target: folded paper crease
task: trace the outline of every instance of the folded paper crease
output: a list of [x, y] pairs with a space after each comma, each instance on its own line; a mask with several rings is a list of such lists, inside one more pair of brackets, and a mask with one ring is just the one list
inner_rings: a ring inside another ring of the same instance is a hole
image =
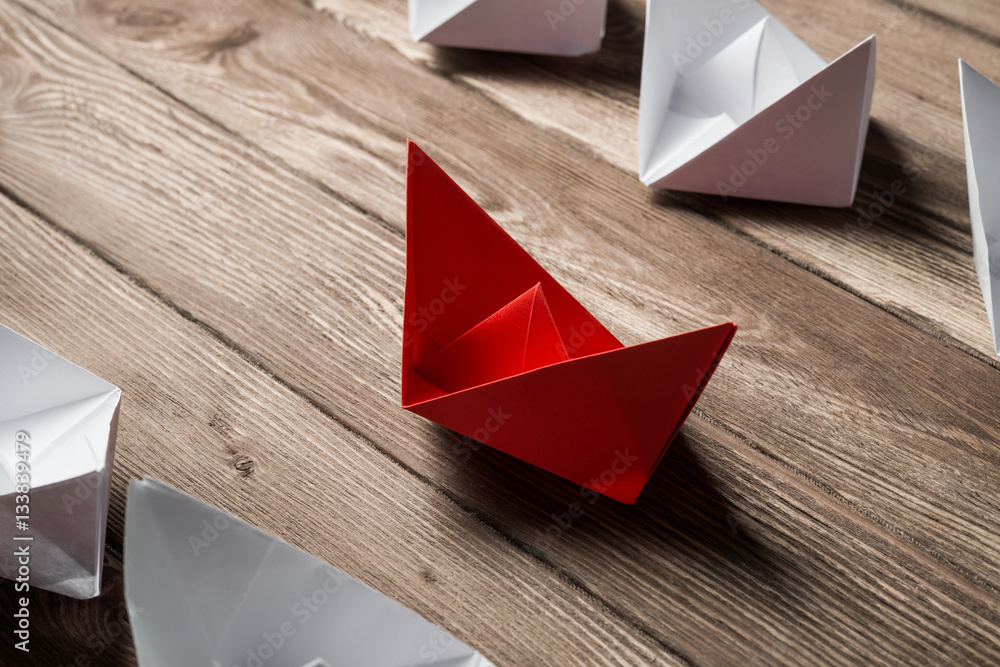
[[176, 665], [267, 665], [271, 667], [406, 667], [417, 664], [449, 664], [458, 667], [490, 667], [490, 663], [478, 653], [409, 610], [326, 563], [222, 511], [149, 477], [130, 482], [126, 515], [124, 564], [125, 592], [140, 667], [172, 667]]
[[408, 146], [406, 263], [401, 400], [403, 407], [437, 423], [598, 492], [626, 503], [634, 502], [710, 378], [735, 333], [735, 325], [727, 323], [626, 348], [476, 204], [440, 167], [412, 142]]
[[[0, 440], [8, 445], [0, 449], [0, 521], [9, 544], [30, 547], [30, 585], [75, 598], [90, 598], [99, 595], [112, 465], [121, 392], [114, 386], [5, 327], [0, 326]], [[0, 576], [10, 579], [17, 578], [18, 559], [0, 559]], [[23, 510], [23, 491], [28, 490], [27, 515]], [[18, 466], [28, 466], [28, 474], [18, 470]], [[25, 445], [14, 447], [19, 438]]]
[[730, 196], [829, 206], [849, 206], [854, 200], [868, 125], [875, 70], [875, 39], [871, 36], [830, 65], [756, 2], [736, 3], [725, 0], [692, 3], [681, 0], [648, 0], [639, 115], [639, 175], [643, 183], [656, 187]]

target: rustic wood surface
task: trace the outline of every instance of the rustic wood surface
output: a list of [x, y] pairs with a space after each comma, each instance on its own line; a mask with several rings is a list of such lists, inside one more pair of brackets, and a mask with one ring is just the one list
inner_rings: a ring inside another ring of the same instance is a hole
[[[152, 474], [319, 556], [419, 612], [501, 665], [990, 664], [1000, 662], [1000, 372], [972, 262], [956, 58], [1000, 81], [1000, 9], [993, 1], [768, 0], [765, 6], [829, 60], [873, 32], [878, 36], [878, 76], [858, 199], [851, 210], [818, 209], [648, 190], [634, 176], [644, 7], [642, 0], [611, 0], [604, 48], [596, 55], [566, 59], [442, 49], [409, 41], [403, 0], [0, 0], [0, 321], [123, 387], [103, 596], [84, 603], [37, 592], [31, 657], [16, 653], [8, 636], [0, 642], [0, 664], [136, 665], [123, 605], [120, 555], [127, 479]], [[635, 343], [731, 319], [741, 328], [703, 398], [634, 508], [601, 499], [563, 530], [555, 522], [580, 496], [572, 485], [484, 447], [466, 461], [453, 434], [397, 407], [404, 253], [403, 163], [405, 138], [415, 139], [624, 343]], [[907, 191], [870, 227], [857, 227], [858, 215], [898, 179]], [[14, 607], [11, 584], [1, 584], [0, 601], [7, 617]]]

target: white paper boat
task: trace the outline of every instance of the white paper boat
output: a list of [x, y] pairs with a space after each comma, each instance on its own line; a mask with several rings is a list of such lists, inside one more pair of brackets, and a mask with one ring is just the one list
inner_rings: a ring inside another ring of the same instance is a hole
[[648, 0], [639, 115], [639, 174], [642, 182], [654, 187], [730, 196], [827, 206], [850, 206], [854, 199], [868, 127], [875, 70], [875, 37], [870, 37], [829, 65], [761, 6], [751, 0]]
[[[0, 577], [18, 580], [22, 558], [18, 550], [27, 549], [28, 585], [80, 599], [98, 596], [100, 588], [111, 472], [121, 391], [117, 387], [52, 353], [6, 327], [0, 325], [0, 525], [8, 556], [0, 557]], [[27, 504], [22, 497], [26, 480], [29, 484]], [[16, 522], [22, 517], [27, 530], [19, 529]]]
[[997, 328], [996, 313], [1000, 304], [1000, 218], [1000, 88], [965, 62], [959, 60], [966, 161], [974, 260], [994, 339], [996, 353], [1000, 356], [1000, 333]]
[[409, 610], [331, 566], [249, 524], [149, 477], [129, 483], [124, 560], [125, 592], [140, 667], [204, 666], [209, 667], [405, 667], [429, 664], [452, 667], [493, 667], [484, 657]]
[[607, 0], [409, 0], [409, 23], [411, 36], [414, 40], [445, 46], [552, 55], [574, 56], [598, 51], [604, 34]]

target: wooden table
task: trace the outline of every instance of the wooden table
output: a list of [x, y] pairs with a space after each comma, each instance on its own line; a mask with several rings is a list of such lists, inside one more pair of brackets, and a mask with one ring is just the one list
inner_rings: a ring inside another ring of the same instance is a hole
[[[422, 614], [502, 665], [986, 664], [1000, 662], [1000, 371], [972, 262], [957, 57], [1000, 80], [1000, 6], [992, 0], [768, 0], [767, 7], [829, 61], [874, 32], [879, 53], [871, 129], [855, 208], [834, 210], [651, 191], [636, 180], [636, 135], [644, 8], [642, 0], [611, 0], [604, 49], [588, 57], [565, 59], [447, 50], [410, 42], [403, 0], [51, 0], [0, 0], [0, 321], [122, 387], [123, 397], [109, 523], [104, 595], [86, 603], [34, 592], [34, 639], [29, 660], [2, 639], [2, 664], [135, 665], [123, 604], [120, 556], [127, 481], [149, 474], [218, 506], [328, 561]], [[404, 272], [404, 145], [415, 139], [534, 256], [627, 345], [731, 319], [741, 328], [709, 388], [634, 507], [602, 499], [551, 540], [548, 530], [580, 495], [573, 485], [484, 447], [466, 461], [453, 434], [400, 409], [398, 387]], [[905, 191], [871, 223], [858, 217], [898, 180]], [[13, 587], [6, 582], [3, 609], [13, 610]]]

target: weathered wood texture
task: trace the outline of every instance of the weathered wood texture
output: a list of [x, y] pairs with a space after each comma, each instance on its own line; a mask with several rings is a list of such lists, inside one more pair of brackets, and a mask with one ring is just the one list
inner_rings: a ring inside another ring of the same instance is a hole
[[[547, 655], [566, 655], [579, 662], [599, 655], [601, 663], [629, 665], [655, 658], [670, 665], [675, 661], [641, 636], [630, 623], [605, 612], [603, 604], [562, 577], [395, 462], [194, 323], [60, 233], [0, 199], [0, 232], [8, 241], [3, 246], [4, 313], [11, 325], [56, 351], [117, 382], [128, 396], [122, 410], [109, 543], [120, 552], [127, 480], [150, 473], [321, 556], [508, 663], [532, 663]], [[55, 644], [63, 632], [42, 627], [36, 636], [41, 645]], [[73, 628], [74, 620], [67, 602], [64, 623]], [[3, 654], [11, 656], [11, 642], [2, 642]], [[87, 647], [69, 646], [69, 658]]]
[[[612, 2], [605, 48], [597, 55], [568, 60], [438, 49], [408, 41], [404, 3], [324, 0], [315, 8], [294, 0], [138, 1], [0, 0], [1, 320], [124, 387], [124, 398], [109, 542], [119, 548], [127, 478], [151, 473], [317, 554], [407, 604], [504, 664], [962, 664], [1000, 661], [1000, 500], [998, 370], [972, 265], [955, 57], [961, 55], [991, 76], [1000, 76], [996, 8], [981, 2], [908, 4], [779, 0], [767, 6], [828, 58], [872, 32], [879, 34], [879, 79], [859, 198], [854, 210], [828, 210], [650, 192], [634, 179], [635, 135], [643, 8], [637, 1]], [[398, 361], [403, 279], [403, 141], [412, 136], [623, 341], [633, 343], [730, 318], [742, 327], [721, 369], [635, 508], [599, 501], [565, 529], [556, 522], [580, 497], [570, 485], [485, 448], [466, 461], [449, 433], [398, 409]], [[107, 627], [117, 601], [88, 606], [60, 602], [45, 628], [66, 625], [79, 639]], [[898, 177], [908, 192], [868, 229], [851, 232], [859, 211]], [[125, 644], [99, 664], [132, 664]], [[253, 460], [250, 475], [233, 466]]]

